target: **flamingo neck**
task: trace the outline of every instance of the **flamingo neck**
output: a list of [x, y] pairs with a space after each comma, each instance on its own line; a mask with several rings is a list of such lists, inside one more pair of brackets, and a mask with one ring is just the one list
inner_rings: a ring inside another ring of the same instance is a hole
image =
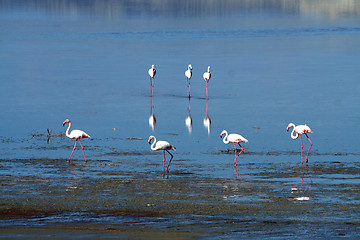
[[71, 127], [71, 122], [69, 122], [69, 125], [66, 131], [66, 135], [68, 138], [72, 138], [71, 137], [69, 133], [69, 131]]
[[293, 124], [291, 124], [291, 127], [293, 127], [293, 129], [291, 133], [291, 137], [292, 139], [296, 139], [300, 136], [299, 135], [295, 130], [295, 125]]
[[154, 139], [153, 143], [151, 145], [151, 150], [155, 151], [156, 150], [155, 146], [156, 142], [157, 141], [155, 137], [152, 139]]
[[225, 138], [224, 136], [223, 141], [225, 144], [229, 144], [230, 141], [226, 138], [228, 138], [228, 133], [229, 132], [225, 131]]

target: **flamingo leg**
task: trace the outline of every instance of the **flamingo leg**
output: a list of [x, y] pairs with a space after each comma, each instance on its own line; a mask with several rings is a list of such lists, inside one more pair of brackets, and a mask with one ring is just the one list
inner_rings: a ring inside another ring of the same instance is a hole
[[240, 144], [239, 142], [238, 145], [240, 146], [241, 150], [237, 155], [236, 145], [234, 142], [235, 154], [234, 167], [235, 173], [235, 177], [239, 177], [240, 179], [244, 179], [238, 174], [237, 169], [237, 161], [236, 161], [239, 156], [244, 150]]
[[237, 161], [236, 161], [238, 156], [237, 153], [236, 144], [234, 143], [235, 154], [234, 163], [235, 168], [237, 165]]
[[303, 147], [302, 134], [300, 134], [301, 144], [301, 165], [303, 165]]
[[165, 177], [165, 160], [166, 162], [165, 155], [165, 150], [163, 150], [164, 159], [163, 162], [163, 172], [162, 176]]
[[71, 154], [69, 159], [68, 162], [70, 162], [71, 158], [76, 147], [77, 142], [77, 138], [74, 145], [74, 147]]
[[308, 161], [308, 157], [310, 150], [312, 146], [312, 142], [306, 133], [305, 134], [306, 136], [310, 142], [310, 146], [306, 157], [306, 164]]
[[81, 139], [78, 139], [80, 143], [84, 157], [85, 160], [85, 164], [87, 161], [85, 155], [83, 146], [80, 140]]
[[208, 99], [208, 81], [206, 81], [206, 99]]
[[172, 158], [173, 160], [173, 155], [167, 150], [166, 150], [171, 156], [171, 158], [166, 169], [167, 174], [169, 172], [168, 169], [170, 165]]

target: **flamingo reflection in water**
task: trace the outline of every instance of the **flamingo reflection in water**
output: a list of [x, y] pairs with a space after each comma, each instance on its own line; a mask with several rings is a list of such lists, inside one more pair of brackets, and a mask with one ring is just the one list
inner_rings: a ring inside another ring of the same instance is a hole
[[152, 129], [152, 131], [154, 131], [156, 122], [156, 116], [155, 118], [154, 107], [153, 94], [153, 90], [152, 88], [151, 95], [151, 105], [150, 114], [149, 121], [149, 125]]
[[[307, 193], [308, 193], [313, 183], [313, 182], [309, 173], [309, 168], [307, 164], [306, 165], [304, 169], [304, 167], [301, 167], [301, 183], [300, 188], [296, 187], [292, 187], [291, 190], [292, 196], [287, 199], [291, 200], [304, 201], [310, 200], [310, 198]], [[308, 188], [304, 189], [304, 177], [306, 174], [310, 181]], [[304, 171], [305, 168], [305, 172]]]
[[204, 127], [207, 129], [208, 133], [208, 135], [210, 135], [211, 119], [209, 116], [208, 111], [208, 98], [206, 98], [206, 112], [205, 116], [203, 120]]
[[190, 135], [192, 132], [192, 119], [190, 111], [190, 96], [188, 99], [187, 111], [187, 115], [185, 121], [185, 123], [188, 129]]

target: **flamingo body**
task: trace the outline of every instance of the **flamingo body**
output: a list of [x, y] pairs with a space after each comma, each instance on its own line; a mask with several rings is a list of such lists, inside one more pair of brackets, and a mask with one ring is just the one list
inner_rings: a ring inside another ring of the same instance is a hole
[[208, 68], [207, 73], [206, 71], [203, 75], [204, 80], [208, 82], [210, 80], [211, 76], [210, 70], [210, 66], [208, 66]]
[[69, 163], [76, 146], [77, 141], [79, 141], [82, 149], [85, 161], [86, 164], [86, 159], [83, 147], [81, 142], [80, 139], [85, 138], [91, 138], [90, 135], [89, 135], [83, 131], [79, 130], [72, 130], [69, 134], [69, 131], [71, 127], [71, 123], [69, 119], [67, 119], [63, 122], [63, 126], [67, 123], [69, 123], [69, 125], [66, 131], [66, 136], [71, 139], [76, 139], [73, 150], [68, 161]]
[[190, 63], [188, 66], [188, 70], [185, 71], [185, 76], [186, 76], [188, 80], [190, 80], [192, 76], [192, 66]]
[[[157, 141], [155, 137], [154, 136], [150, 136], [148, 140], [148, 143], [151, 144], [151, 150], [156, 151], [162, 150], [164, 155], [163, 166], [163, 178], [165, 175], [165, 162], [166, 160], [165, 155], [165, 151], [167, 151], [171, 156], [171, 158], [166, 169], [167, 174], [168, 173], [168, 169], [170, 165], [172, 158], [173, 160], [173, 156], [168, 150], [173, 150], [177, 149], [168, 142], [166, 141]], [[152, 140], [154, 140], [152, 144], [151, 143]]]
[[154, 65], [152, 65], [152, 66], [148, 71], [150, 78], [154, 78], [156, 74], [156, 71]]
[[310, 145], [306, 158], [306, 162], [308, 162], [308, 157], [310, 150], [312, 146], [312, 142], [307, 134], [308, 133], [313, 133], [313, 132], [310, 128], [310, 127], [305, 124], [306, 125], [297, 125], [297, 126], [293, 123], [289, 123], [287, 127], [287, 131], [289, 131], [290, 128], [293, 127], [293, 129], [291, 133], [291, 138], [293, 139], [297, 139], [300, 135], [301, 143], [301, 164], [303, 164], [303, 149], [302, 134], [306, 134], [305, 135], [308, 139], [310, 143]]

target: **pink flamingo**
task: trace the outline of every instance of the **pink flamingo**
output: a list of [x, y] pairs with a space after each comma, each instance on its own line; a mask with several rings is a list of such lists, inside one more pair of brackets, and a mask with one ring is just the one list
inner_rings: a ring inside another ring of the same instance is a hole
[[206, 99], [208, 99], [208, 83], [211, 77], [210, 68], [210, 66], [208, 66], [208, 68], [207, 73], [206, 71], [203, 75], [203, 77], [206, 82]]
[[192, 76], [192, 66], [190, 63], [188, 66], [188, 70], [185, 71], [185, 75], [187, 78], [187, 82], [188, 96], [190, 99], [190, 80]]
[[310, 145], [306, 158], [306, 162], [308, 162], [308, 157], [310, 150], [312, 146], [312, 142], [307, 134], [308, 133], [312, 133], [312, 131], [309, 126], [305, 125], [301, 125], [295, 126], [295, 124], [291, 123], [289, 123], [287, 127], [287, 130], [288, 132], [291, 127], [295, 127], [294, 128], [291, 133], [291, 138], [293, 139], [297, 139], [299, 136], [300, 134], [301, 144], [301, 164], [303, 164], [303, 147], [302, 134], [306, 134], [305, 135], [308, 139], [310, 141]]
[[66, 136], [71, 139], [76, 139], [72, 152], [68, 161], [69, 163], [76, 146], [77, 141], [79, 141], [80, 142], [86, 164], [86, 159], [83, 146], [80, 140], [82, 138], [91, 138], [90, 136], [83, 131], [79, 130], [72, 130], [70, 134], [69, 135], [69, 131], [71, 127], [71, 123], [69, 119], [67, 119], [63, 122], [63, 126], [67, 123], [69, 123], [69, 125], [66, 131]]
[[[247, 143], [248, 141], [247, 139], [242, 136], [238, 134], [229, 134], [228, 136], [228, 132], [225, 130], [223, 130], [220, 135], [221, 139], [224, 134], [225, 134], [225, 138], [224, 136], [223, 141], [225, 144], [229, 144], [230, 142], [234, 143], [235, 153], [235, 157], [234, 161], [235, 171], [237, 174], [236, 166], [237, 168], [237, 161], [236, 161], [238, 157], [244, 150], [240, 143], [243, 142]], [[236, 145], [236, 143], [240, 146], [241, 150], [239, 153], [240, 154], [237, 154]]]
[[[150, 136], [148, 140], [148, 143], [152, 145], [151, 146], [151, 150], [155, 151], [162, 150], [163, 150], [164, 159], [163, 162], [163, 173], [162, 175], [164, 178], [165, 174], [165, 160], [166, 162], [165, 155], [165, 151], [167, 151], [171, 156], [171, 158], [166, 169], [167, 174], [168, 173], [168, 169], [170, 165], [172, 158], [173, 160], [173, 156], [168, 150], [173, 150], [177, 149], [168, 142], [166, 141], [157, 141], [155, 137], [154, 136]], [[153, 143], [152, 144], [151, 143], [152, 139], [154, 139]]]
[[152, 66], [148, 71], [150, 77], [150, 81], [151, 87], [154, 87], [154, 78], [156, 74], [156, 71], [154, 65], [152, 65]]

